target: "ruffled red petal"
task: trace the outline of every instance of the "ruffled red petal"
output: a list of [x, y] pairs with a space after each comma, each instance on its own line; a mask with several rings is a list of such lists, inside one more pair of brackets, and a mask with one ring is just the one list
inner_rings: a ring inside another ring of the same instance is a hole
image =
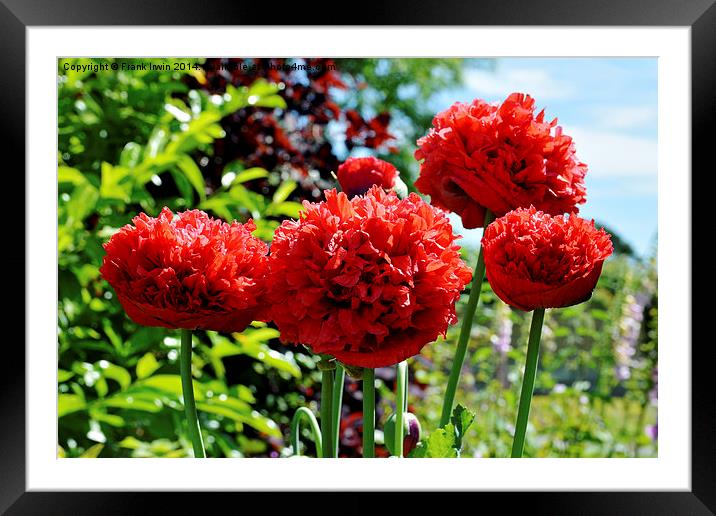
[[610, 236], [602, 229], [596, 230], [594, 224], [576, 216], [553, 216], [531, 208], [511, 211], [488, 226], [482, 240], [487, 277], [494, 292], [506, 303], [521, 310], [528, 311], [538, 308], [552, 308], [569, 306], [580, 303], [589, 299], [601, 273], [603, 261], [613, 252]]
[[122, 305], [130, 318], [139, 324], [171, 328], [200, 329], [222, 331], [241, 331], [255, 318], [261, 317], [261, 298], [265, 289], [268, 246], [250, 234], [256, 227], [251, 221], [243, 225], [237, 222], [230, 224], [211, 218], [203, 211], [193, 210], [174, 215], [166, 206], [156, 219], [143, 214], [133, 218], [133, 225], [125, 225], [104, 246], [106, 252], [100, 272], [115, 290]]
[[469, 104], [457, 103], [434, 117], [433, 126], [427, 135], [419, 139], [415, 157], [421, 161], [420, 174], [414, 186], [431, 197], [432, 204], [461, 215], [465, 228], [482, 227], [485, 208], [500, 216], [515, 208], [532, 206], [554, 215], [579, 211], [577, 205], [586, 202], [586, 190], [584, 182], [587, 166], [577, 160], [572, 139], [563, 133], [555, 120], [548, 122], [544, 120], [544, 111], [534, 115], [535, 102], [530, 96], [514, 92], [500, 105], [491, 105], [478, 98]]
[[351, 366], [380, 367], [394, 364], [416, 354], [456, 321], [455, 305], [464, 287], [471, 279], [471, 271], [460, 258], [452, 228], [445, 214], [427, 204], [414, 194], [403, 200], [375, 185], [365, 195], [350, 199], [342, 192], [326, 191], [326, 202], [305, 204], [299, 221], [284, 221], [275, 234], [268, 263], [272, 280], [268, 296], [271, 303], [271, 317], [280, 330], [282, 342], [308, 345], [316, 353], [328, 354]]

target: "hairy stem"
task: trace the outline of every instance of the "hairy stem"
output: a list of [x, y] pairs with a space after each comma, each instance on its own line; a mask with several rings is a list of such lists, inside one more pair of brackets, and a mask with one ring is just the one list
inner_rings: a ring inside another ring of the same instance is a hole
[[182, 388], [182, 393], [189, 436], [192, 443], [195, 458], [205, 458], [205, 452], [195, 403], [191, 364], [192, 366], [192, 330], [181, 329], [181, 336], [180, 363], [180, 372]]
[[520, 398], [514, 439], [511, 456], [514, 458], [521, 458], [523, 452], [526, 432], [538, 363], [540, 340], [545, 311], [545, 308], [536, 308], [533, 313], [529, 337], [525, 369]]

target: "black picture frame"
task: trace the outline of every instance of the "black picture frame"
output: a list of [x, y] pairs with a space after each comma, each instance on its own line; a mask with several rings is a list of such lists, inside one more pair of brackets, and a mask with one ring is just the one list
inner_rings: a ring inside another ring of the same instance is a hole
[[[25, 210], [25, 173], [25, 153], [31, 143], [25, 139], [26, 31], [27, 26], [67, 25], [278, 25], [289, 24], [332, 25], [417, 25], [680, 26], [691, 27], [692, 123], [692, 175], [685, 171], [669, 171], [683, 175], [685, 180], [714, 174], [710, 128], [716, 108], [716, 0], [498, 0], [463, 2], [459, 0], [442, 0], [438, 2], [385, 0], [379, 3], [363, 2], [341, 15], [335, 4], [321, 1], [280, 5], [269, 2], [254, 2], [126, 0], [0, 0], [0, 147], [3, 151], [4, 183], [9, 195], [20, 203], [4, 221], [5, 237], [14, 251], [5, 253], [6, 270], [32, 274], [25, 266], [25, 225], [19, 223]], [[504, 504], [509, 497], [509, 506], [538, 514], [716, 514], [716, 429], [715, 390], [712, 384], [712, 339], [670, 344], [692, 347], [692, 490], [688, 492], [601, 492], [469, 493], [476, 511], [483, 503]], [[0, 510], [9, 514], [142, 514], [156, 511], [185, 513], [207, 501], [204, 497], [173, 493], [26, 492], [25, 433], [25, 373], [24, 326], [16, 324], [19, 335], [4, 332], [0, 389]], [[319, 508], [341, 507], [341, 512], [364, 513], [377, 503], [361, 493], [294, 494], [274, 497], [262, 502], [273, 511], [294, 510], [297, 503]], [[247, 494], [212, 493], [211, 505], [226, 504], [232, 512], [238, 512]], [[423, 492], [392, 498], [406, 509], [434, 495]], [[708, 253], [696, 254], [692, 251], [694, 271], [712, 270], [712, 265], [704, 263]], [[25, 321], [25, 303], [12, 302], [4, 306], [19, 313], [6, 321]], [[706, 303], [693, 304], [692, 321], [704, 320]], [[25, 285], [6, 285], [5, 292], [17, 297]], [[21, 280], [18, 273], [9, 273], [10, 279]], [[693, 218], [690, 213], [675, 215]]]

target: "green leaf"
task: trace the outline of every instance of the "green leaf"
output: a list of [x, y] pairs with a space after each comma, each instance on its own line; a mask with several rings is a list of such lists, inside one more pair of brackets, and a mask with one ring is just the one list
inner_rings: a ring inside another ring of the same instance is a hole
[[103, 398], [108, 394], [108, 385], [106, 380], [104, 377], [100, 377], [94, 381], [94, 387], [97, 393], [98, 397]]
[[286, 109], [286, 104], [283, 98], [276, 94], [279, 90], [277, 85], [270, 83], [264, 79], [258, 79], [249, 87], [246, 101], [249, 105], [262, 107]]
[[262, 343], [266, 343], [279, 337], [280, 333], [277, 329], [264, 326], [256, 329], [248, 329], [241, 333], [235, 335], [240, 342]]
[[462, 444], [462, 440], [466, 432], [475, 420], [475, 414], [468, 410], [459, 403], [454, 410], [451, 418], [451, 422], [454, 428], [455, 434], [455, 447], [460, 451]]
[[269, 172], [263, 168], [257, 167], [252, 167], [241, 172], [237, 173], [236, 177], [233, 179], [232, 184], [238, 184], [261, 178], [269, 177]]
[[228, 99], [221, 107], [221, 111], [224, 117], [246, 106], [250, 106], [286, 109], [286, 104], [283, 98], [276, 93], [280, 90], [277, 85], [260, 78], [253, 83], [249, 88], [244, 87], [237, 88], [230, 84], [226, 86], [226, 95]]
[[133, 394], [125, 393], [121, 393], [98, 401], [96, 405], [103, 407], [111, 407], [129, 410], [136, 410], [146, 412], [155, 413], [161, 411], [163, 407], [163, 403], [157, 398], [155, 394], [148, 393], [143, 396], [138, 393]]
[[250, 415], [253, 410], [250, 404], [235, 397], [220, 394], [217, 396], [213, 396], [202, 402], [204, 406], [214, 407], [210, 411], [217, 407], [225, 408], [245, 415]]
[[451, 417], [451, 422], [446, 425], [432, 432], [427, 439], [423, 441], [408, 455], [412, 458], [454, 458], [459, 457], [463, 438], [466, 432], [472, 424], [475, 418], [475, 414], [471, 412], [461, 405], [458, 405], [454, 410]]
[[177, 165], [181, 171], [197, 192], [202, 200], [206, 199], [205, 184], [201, 171], [193, 159], [189, 155], [183, 154], [178, 157]]
[[595, 308], [590, 311], [591, 315], [596, 319], [604, 321], [606, 321], [610, 320], [610, 316], [608, 312], [604, 310], [598, 309]]
[[202, 109], [202, 95], [199, 91], [195, 90], [190, 90], [188, 93], [189, 104], [191, 111], [193, 115], [197, 116], [201, 113]]
[[66, 204], [66, 225], [71, 226], [74, 224], [81, 223], [89, 214], [94, 212], [96, 204], [99, 198], [99, 193], [97, 189], [88, 183], [81, 183], [74, 190]]
[[148, 141], [146, 148], [146, 157], [152, 158], [158, 155], [163, 150], [167, 143], [169, 139], [169, 135], [166, 129], [162, 127], [158, 127], [154, 129], [154, 130]]
[[114, 329], [110, 320], [104, 319], [102, 322], [102, 326], [105, 333], [107, 337], [113, 346], [120, 354], [123, 354], [123, 342], [122, 338], [118, 335]]
[[221, 111], [223, 116], [229, 115], [242, 108], [248, 105], [247, 98], [248, 100], [248, 88], [245, 87], [241, 88], [237, 88], [230, 84], [227, 84], [225, 94], [228, 99], [221, 107]]
[[211, 398], [202, 402], [197, 402], [197, 409], [206, 412], [211, 413], [232, 419], [235, 421], [246, 424], [261, 432], [273, 437], [281, 437], [281, 431], [274, 421], [260, 414], [243, 401], [230, 397], [220, 397], [219, 399]]
[[303, 205], [299, 203], [291, 201], [287, 201], [277, 204], [272, 204], [267, 211], [268, 214], [273, 215], [282, 215], [297, 219], [300, 217], [300, 213], [303, 209]]
[[183, 102], [178, 99], [169, 99], [167, 103], [164, 106], [165, 110], [169, 113], [180, 122], [186, 123], [192, 120], [192, 116], [187, 107]]
[[109, 199], [115, 199], [127, 203], [130, 201], [130, 196], [132, 189], [132, 185], [130, 173], [128, 168], [120, 166], [115, 167], [104, 161], [101, 167], [101, 179], [100, 194], [102, 198]]
[[242, 385], [239, 384], [232, 386], [230, 390], [233, 395], [238, 398], [249, 403], [255, 403], [256, 399], [249, 387]]
[[170, 173], [171, 173], [180, 194], [186, 201], [189, 206], [194, 205], [194, 194], [195, 190], [194, 188], [187, 178], [179, 168], [177, 167], [171, 169]]
[[152, 353], [149, 352], [142, 356], [139, 360], [136, 367], [136, 374], [139, 379], [143, 379], [148, 377], [160, 367], [160, 365]]
[[176, 457], [185, 456], [184, 450], [180, 448], [180, 444], [166, 439], [158, 439], [151, 442], [144, 442], [131, 436], [128, 436], [118, 443], [120, 447], [134, 451], [131, 456], [148, 458], [153, 457]]
[[[215, 357], [219, 359], [229, 356], [240, 355], [244, 355], [249, 356], [261, 362], [267, 366], [287, 373], [296, 378], [301, 378], [301, 370], [294, 360], [270, 348], [265, 344], [256, 340], [252, 340], [242, 335], [238, 335], [239, 342], [235, 344], [224, 338], [219, 337], [214, 339], [214, 345], [211, 349], [210, 353]], [[269, 328], [264, 329], [273, 332], [276, 330]]]
[[125, 341], [125, 345], [129, 353], [134, 354], [139, 354], [144, 351], [154, 348], [157, 342], [160, 342], [165, 337], [166, 332], [163, 328], [149, 327], [141, 327], [133, 332]]
[[264, 200], [263, 196], [247, 189], [240, 184], [236, 184], [230, 189], [229, 194], [234, 203], [249, 211], [254, 219], [260, 219], [262, 211], [260, 203]]
[[254, 236], [258, 238], [267, 242], [271, 241], [275, 232], [279, 225], [279, 222], [275, 220], [255, 219], [256, 229], [253, 233]]
[[146, 444], [132, 436], [128, 436], [118, 443], [120, 447], [130, 449], [137, 449], [141, 447]]
[[285, 100], [281, 97], [277, 95], [272, 95], [270, 96], [261, 97], [252, 105], [261, 107], [285, 109], [287, 107]]
[[58, 394], [58, 418], [77, 411], [84, 410], [86, 406], [85, 400], [76, 394]]
[[192, 120], [187, 126], [186, 130], [174, 137], [171, 142], [167, 145], [165, 154], [172, 156], [193, 151], [202, 144], [210, 144], [216, 139], [224, 136], [223, 128], [217, 123], [221, 118], [221, 114], [217, 112], [204, 112], [198, 117]]
[[99, 369], [102, 375], [106, 378], [111, 379], [117, 382], [122, 390], [127, 389], [131, 383], [131, 374], [124, 368], [111, 363], [105, 360], [101, 360], [95, 364], [95, 367]]
[[274, 94], [278, 91], [277, 85], [269, 82], [265, 79], [259, 78], [251, 84], [248, 90], [248, 95], [263, 96]]
[[135, 142], [128, 142], [124, 147], [120, 155], [119, 164], [123, 167], [132, 168], [136, 166], [140, 161], [143, 151], [142, 146]]
[[97, 406], [93, 406], [90, 410], [90, 415], [92, 419], [108, 424], [115, 427], [120, 428], [125, 425], [125, 420], [120, 416], [112, 414], [109, 414], [103, 411], [103, 407]]
[[562, 326], [558, 327], [553, 330], [553, 335], [555, 338], [559, 338], [568, 336], [571, 332], [569, 328]]
[[70, 183], [76, 185], [83, 184], [87, 182], [86, 177], [78, 170], [74, 168], [63, 166], [58, 166], [58, 183]]
[[451, 424], [449, 424], [444, 428], [440, 428], [432, 432], [427, 440], [420, 443], [410, 454], [410, 458], [455, 458], [459, 455], [455, 445], [455, 434]]
[[[182, 395], [181, 379], [179, 375], [155, 375], [136, 382], [132, 387], [150, 387], [178, 397]], [[203, 397], [203, 394], [200, 393], [195, 381], [194, 386], [195, 397]]]
[[93, 281], [99, 278], [99, 269], [96, 265], [87, 263], [80, 266], [70, 268], [75, 275], [80, 284], [84, 287], [86, 287]]
[[60, 369], [58, 369], [58, 383], [61, 383], [65, 382], [74, 376], [75, 376], [75, 373], [66, 370]]
[[212, 211], [217, 215], [227, 221], [235, 219], [228, 206], [233, 204], [233, 202], [229, 196], [222, 195], [216, 195], [200, 204], [199, 208], [203, 210], [208, 210]]
[[167, 170], [175, 170], [177, 163], [177, 155], [170, 153], [162, 153], [153, 157], [147, 157], [136, 166], [133, 170], [133, 176], [136, 184], [144, 185], [150, 181], [156, 175], [158, 175]]
[[277, 189], [273, 196], [272, 201], [273, 204], [278, 204], [284, 202], [295, 189], [297, 187], [297, 183], [291, 180], [287, 180], [282, 183]]
[[80, 455], [80, 458], [97, 458], [103, 449], [104, 448], [104, 444], [99, 443], [92, 446], [85, 451]]

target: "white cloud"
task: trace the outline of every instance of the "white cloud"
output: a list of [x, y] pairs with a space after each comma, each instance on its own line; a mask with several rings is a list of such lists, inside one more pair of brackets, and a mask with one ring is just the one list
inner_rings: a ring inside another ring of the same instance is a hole
[[536, 68], [502, 69], [498, 66], [495, 71], [475, 69], [466, 71], [464, 79], [467, 88], [479, 94], [503, 99], [512, 92], [528, 92], [532, 97], [541, 101], [545, 99], [563, 99], [568, 98], [574, 93], [573, 84], [561, 82], [544, 70]]
[[481, 228], [475, 229], [465, 229], [462, 223], [460, 216], [452, 212], [448, 212], [448, 217], [453, 228], [453, 233], [463, 236], [458, 242], [459, 245], [469, 247], [475, 247], [479, 246], [482, 237], [483, 231]]
[[598, 130], [581, 127], [564, 127], [564, 132], [574, 138], [578, 158], [589, 166], [589, 174], [598, 177], [642, 177], [651, 182], [656, 182], [657, 172], [657, 140], [653, 139], [629, 135], [613, 131]]
[[605, 107], [603, 106], [594, 112], [597, 124], [602, 127], [620, 129], [630, 129], [655, 126], [657, 118], [657, 110], [656, 106], [619, 106]]

